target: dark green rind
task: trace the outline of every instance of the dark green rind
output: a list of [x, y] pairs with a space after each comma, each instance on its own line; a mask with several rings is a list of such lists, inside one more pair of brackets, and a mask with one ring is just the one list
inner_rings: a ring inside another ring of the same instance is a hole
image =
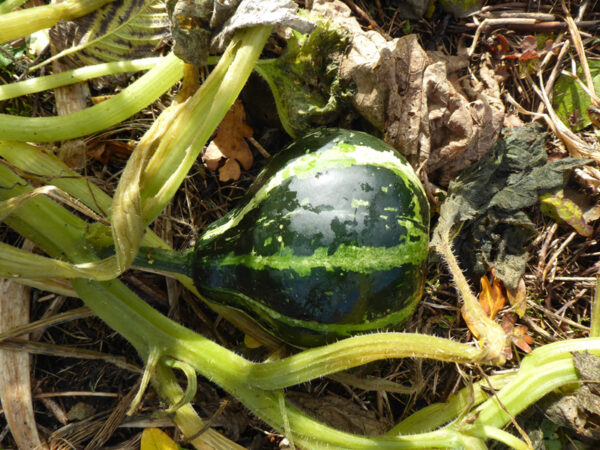
[[134, 260], [132, 266], [147, 269], [154, 272], [169, 272], [182, 274], [191, 277], [193, 276], [193, 264], [194, 254], [193, 250], [181, 251], [176, 251], [169, 249], [152, 248], [142, 247]]
[[250, 188], [240, 206], [212, 225], [199, 240], [194, 256], [193, 277], [199, 291], [210, 301], [241, 310], [267, 330], [293, 345], [303, 347], [315, 346], [358, 333], [397, 328], [411, 315], [422, 294], [428, 250], [429, 208], [423, 188], [407, 162], [391, 147], [370, 135], [343, 130], [321, 130], [298, 140], [272, 160]]

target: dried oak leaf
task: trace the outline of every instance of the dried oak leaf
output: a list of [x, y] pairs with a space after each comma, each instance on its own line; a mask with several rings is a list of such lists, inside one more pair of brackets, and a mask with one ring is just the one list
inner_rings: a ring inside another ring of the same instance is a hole
[[234, 159], [227, 159], [224, 165], [220, 168], [219, 173], [219, 181], [223, 182], [231, 180], [238, 180], [241, 174], [241, 169], [239, 163]]
[[253, 156], [245, 138], [253, 136], [253, 130], [246, 122], [246, 115], [241, 100], [236, 100], [232, 107], [228, 112], [217, 129], [215, 137], [207, 147], [203, 155], [203, 161], [209, 170], [214, 171], [219, 167], [220, 162], [223, 158], [227, 158], [226, 162], [219, 170], [219, 177], [221, 181], [235, 180], [239, 179], [241, 172], [240, 164], [246, 170], [250, 169], [253, 163]]

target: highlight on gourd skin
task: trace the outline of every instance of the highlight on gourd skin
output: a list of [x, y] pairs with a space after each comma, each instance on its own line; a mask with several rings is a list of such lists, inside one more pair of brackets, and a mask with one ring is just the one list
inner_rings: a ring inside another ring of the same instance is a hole
[[261, 173], [236, 208], [209, 227], [186, 257], [144, 248], [135, 265], [184, 273], [192, 276], [198, 290], [209, 303], [215, 303], [241, 311], [279, 339], [298, 347], [312, 347], [353, 335], [384, 329], [398, 329], [410, 317], [422, 295], [428, 251], [429, 207], [423, 188], [411, 167], [394, 149], [378, 139], [364, 133], [339, 129], [320, 129], [300, 138], [273, 158]]

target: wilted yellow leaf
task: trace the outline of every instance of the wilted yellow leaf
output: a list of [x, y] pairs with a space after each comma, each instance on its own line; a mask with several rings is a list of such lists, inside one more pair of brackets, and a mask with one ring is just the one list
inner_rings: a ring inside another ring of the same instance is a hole
[[157, 428], [146, 428], [142, 435], [141, 441], [140, 450], [178, 450], [178, 445], [168, 435], [161, 430]]
[[258, 348], [262, 346], [262, 344], [251, 336], [245, 334], [244, 339], [244, 343], [247, 348], [251, 349]]

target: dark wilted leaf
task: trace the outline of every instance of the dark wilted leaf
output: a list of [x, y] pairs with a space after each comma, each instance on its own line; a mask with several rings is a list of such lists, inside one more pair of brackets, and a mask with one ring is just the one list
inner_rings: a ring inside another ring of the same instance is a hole
[[548, 162], [544, 147], [545, 135], [535, 124], [522, 127], [506, 129], [494, 147], [480, 160], [462, 172], [460, 176], [450, 184], [448, 197], [441, 207], [439, 223], [433, 233], [432, 246], [437, 246], [448, 229], [455, 233], [454, 246], [463, 268], [473, 276], [480, 277], [494, 267], [496, 275], [510, 289], [515, 289], [524, 271], [528, 256], [526, 246], [535, 233], [532, 222], [522, 210], [537, 203], [539, 195], [562, 188], [571, 169], [585, 164], [587, 160], [569, 158]]

